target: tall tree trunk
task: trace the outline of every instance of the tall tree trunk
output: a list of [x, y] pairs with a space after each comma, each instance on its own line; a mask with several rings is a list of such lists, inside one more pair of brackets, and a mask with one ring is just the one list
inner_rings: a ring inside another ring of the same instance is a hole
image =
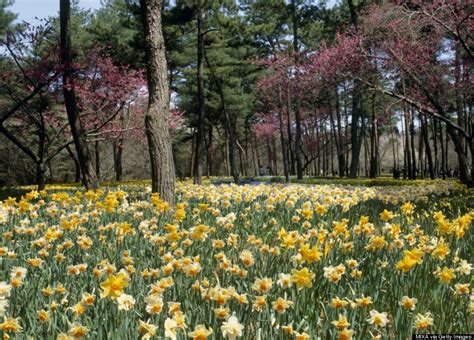
[[83, 183], [87, 189], [98, 189], [99, 183], [93, 166], [91, 154], [87, 143], [84, 129], [80, 120], [80, 113], [78, 108], [74, 85], [74, 73], [72, 56], [71, 37], [71, 22], [70, 17], [71, 7], [70, 0], [60, 0], [60, 32], [61, 62], [63, 66], [63, 91], [67, 115], [70, 128], [74, 142], [79, 163], [81, 167], [82, 177]]
[[66, 149], [69, 155], [73, 161], [75, 166], [75, 182], [77, 183], [81, 182], [81, 168], [78, 160], [76, 156], [72, 150], [68, 145], [66, 148]]
[[226, 177], [229, 177], [231, 173], [229, 163], [230, 163], [229, 154], [229, 148], [228, 143], [229, 139], [227, 129], [224, 129], [224, 136], [225, 134], [224, 143], [224, 155], [226, 174], [225, 172]]
[[257, 163], [257, 167], [255, 169], [256, 177], [258, 174], [258, 169], [262, 164], [262, 163], [259, 152], [257, 140], [255, 134], [253, 134], [253, 138], [252, 138], [254, 146]]
[[343, 146], [344, 141], [342, 137], [342, 132], [341, 115], [339, 101], [339, 95], [337, 85], [335, 91], [335, 107], [337, 127], [336, 142], [338, 162], [339, 174], [340, 177], [344, 177], [345, 173], [346, 165], [344, 151], [344, 144]]
[[114, 168], [115, 172], [115, 180], [117, 181], [121, 181], [123, 177], [123, 167], [122, 163], [123, 147], [123, 139], [119, 139], [114, 141], [113, 146]]
[[398, 143], [395, 139], [394, 127], [393, 126], [392, 117], [390, 117], [389, 120], [390, 135], [391, 137], [392, 142], [392, 146], [393, 166], [393, 171], [396, 171], [398, 168], [397, 154], [398, 152], [396, 149], [396, 144], [398, 147]]
[[[369, 177], [369, 157], [370, 159], [369, 151], [369, 147], [366, 135], [364, 134], [362, 138], [363, 138], [364, 156], [364, 175], [365, 177]], [[360, 172], [359, 170], [358, 177]]]
[[[346, 139], [349, 134], [349, 123], [348, 106], [347, 93], [347, 89], [344, 85], [344, 125], [344, 136], [346, 136]], [[350, 149], [347, 141], [346, 141], [344, 146], [345, 156], [345, 176], [349, 177], [349, 162], [350, 156], [349, 156], [351, 148]]]
[[[447, 131], [454, 145], [455, 151], [457, 153], [459, 162], [459, 172], [463, 171], [467, 176], [460, 181], [469, 187], [473, 187], [474, 183], [473, 176], [472, 172], [468, 171], [469, 167], [469, 162], [468, 157], [460, 140], [457, 131], [451, 126], [447, 124]], [[472, 148], [471, 150], [471, 155], [473, 155]]]
[[[339, 165], [339, 171], [341, 170], [341, 166], [339, 157], [342, 153], [341, 152], [341, 147], [339, 141], [339, 131], [336, 131], [336, 128], [334, 119], [334, 115], [331, 108], [330, 104], [328, 101], [329, 111], [329, 116], [331, 132], [336, 149], [337, 156]], [[333, 146], [331, 142], [331, 166], [332, 176], [335, 176], [335, 172], [333, 158]]]
[[412, 155], [411, 153], [412, 161], [412, 170], [413, 178], [411, 179], [416, 179], [417, 173], [416, 157], [415, 140], [415, 126], [414, 122], [415, 118], [415, 114], [414, 110], [412, 110], [410, 118], [410, 137], [411, 149]]
[[[448, 159], [449, 151], [449, 142], [450, 136], [448, 130], [447, 124], [446, 123], [444, 139], [445, 143], [445, 163], [447, 174], [451, 168], [449, 164], [449, 157]], [[448, 175], [450, 176], [449, 173]]]
[[196, 147], [195, 149], [196, 139], [196, 132], [194, 128], [192, 130], [192, 137], [191, 152], [191, 156], [190, 173], [190, 177], [193, 178], [194, 178], [194, 171], [195, 165], [194, 167], [195, 161], [195, 153]]
[[45, 156], [46, 148], [46, 136], [44, 128], [45, 127], [44, 122], [43, 116], [41, 113], [41, 128], [38, 129], [38, 134], [39, 138], [38, 143], [38, 159], [36, 165], [36, 182], [38, 187], [38, 191], [44, 190], [46, 182], [45, 173], [46, 175], [46, 165], [44, 160]]
[[161, 14], [162, 0], [140, 0], [145, 34], [145, 45], [147, 61], [147, 72], [149, 99], [147, 110], [145, 117], [145, 125], [150, 156], [152, 183], [152, 191], [158, 193], [163, 200], [173, 204], [175, 201], [175, 167], [173, 159], [171, 140], [169, 132], [168, 120], [169, 112], [169, 93], [167, 77], [167, 69], [164, 40], [162, 31], [161, 20]]
[[423, 135], [421, 118], [419, 116], [420, 126], [420, 131], [418, 141], [418, 156], [419, 172], [421, 179], [425, 179], [425, 172], [426, 168], [424, 162], [424, 140]]
[[[436, 179], [439, 175], [439, 168], [438, 149], [438, 143], [437, 132], [436, 121], [437, 120], [433, 119], [431, 120], [432, 124], [433, 146], [434, 152], [434, 171], [435, 177]], [[431, 121], [426, 120], [427, 124], [426, 128], [428, 129], [429, 127], [429, 122]]]
[[[272, 164], [272, 153], [271, 144], [269, 139], [266, 140], [267, 148], [267, 160], [268, 168], [270, 171]], [[270, 174], [271, 173], [267, 174], [270, 175]]]
[[278, 176], [278, 163], [277, 154], [276, 149], [277, 151], [276, 142], [276, 138], [274, 137], [272, 137], [272, 146], [273, 146], [272, 150], [273, 170], [273, 174], [274, 176]]
[[100, 148], [99, 141], [95, 141], [95, 167], [97, 179], [100, 181], [101, 179], [100, 159]]
[[443, 135], [443, 131], [442, 124], [441, 122], [438, 122], [439, 129], [439, 133], [441, 153], [441, 166], [442, 178], [445, 179], [446, 179], [447, 175], [447, 166], [445, 160], [445, 155], [446, 151], [445, 146]]
[[359, 129], [359, 120], [363, 120], [362, 113], [362, 98], [361, 85], [358, 81], [354, 81], [354, 86], [352, 100], [352, 108], [351, 131], [351, 144], [352, 148], [351, 153], [351, 158], [350, 171], [349, 178], [356, 178], [359, 166], [360, 160], [360, 151], [362, 144], [364, 132], [362, 128], [362, 123]]
[[236, 130], [236, 124], [234, 120], [229, 114], [226, 106], [224, 103], [223, 110], [226, 122], [227, 133], [228, 139], [228, 147], [230, 166], [230, 171], [235, 183], [239, 183], [239, 173], [238, 162], [237, 158], [238, 156], [236, 148], [237, 148], [237, 142], [236, 133], [235, 128]]
[[46, 181], [46, 175], [45, 177], [46, 171], [46, 166], [44, 163], [40, 162], [36, 164], [36, 176], [37, 190], [40, 191], [45, 189]]
[[238, 157], [237, 142], [237, 130], [236, 121], [235, 117], [231, 117], [229, 110], [228, 112], [227, 104], [225, 98], [225, 94], [223, 85], [221, 80], [215, 73], [213, 68], [210, 63], [205, 54], [204, 53], [204, 58], [205, 58], [213, 79], [218, 89], [221, 106], [222, 111], [224, 116], [226, 129], [229, 140], [228, 147], [229, 145], [229, 153], [231, 172], [233, 178], [235, 183], [239, 183], [239, 171], [237, 157]]
[[[299, 95], [295, 96], [295, 150], [296, 166], [296, 170], [297, 179], [302, 179], [303, 175], [302, 147], [302, 136], [301, 113], [301, 105]], [[299, 63], [298, 56], [299, 52], [298, 37], [298, 20], [296, 0], [292, 0], [292, 8], [293, 30], [293, 38], [294, 58], [296, 69], [296, 76], [299, 77], [298, 66], [299, 68]]]
[[378, 138], [377, 133], [378, 135], [378, 122], [375, 110], [375, 93], [372, 96], [372, 109], [371, 122], [370, 145], [370, 161], [369, 178], [376, 178], [378, 170], [378, 144], [377, 142]]
[[293, 175], [297, 174], [296, 173], [295, 160], [295, 156], [293, 150], [292, 144], [291, 117], [291, 108], [292, 106], [291, 101], [290, 90], [288, 86], [287, 88], [287, 94], [286, 98], [287, 110], [287, 125], [288, 147], [288, 157], [290, 164], [290, 173]]
[[[454, 72], [455, 78], [455, 98], [457, 115], [458, 120], [458, 124], [461, 128], [465, 129], [465, 118], [463, 105], [462, 100], [462, 94], [461, 90], [462, 86], [461, 71], [461, 48], [458, 43], [456, 43], [455, 56]], [[461, 158], [462, 156], [458, 154], [459, 172], [459, 177], [462, 182], [468, 181], [468, 168], [460, 165], [463, 161]], [[459, 142], [461, 147], [466, 151], [466, 142], [464, 136], [459, 132]]]
[[208, 135], [208, 143], [207, 162], [208, 167], [207, 171], [209, 176], [212, 176], [213, 162], [213, 130], [212, 125], [209, 126]]
[[194, 168], [194, 183], [198, 184], [202, 182], [202, 152], [204, 141], [204, 124], [205, 114], [204, 81], [204, 62], [205, 54], [204, 47], [203, 14], [201, 1], [199, 0], [197, 6], [197, 86], [198, 108], [198, 120], [197, 133], [195, 157]]
[[427, 158], [429, 175], [431, 179], [435, 179], [435, 169], [432, 155], [431, 148], [429, 141], [429, 136], [428, 121], [427, 117], [422, 115], [420, 118], [421, 125], [422, 131], [425, 147]]
[[258, 169], [256, 153], [256, 148], [254, 147], [253, 138], [253, 133], [250, 129], [249, 134], [250, 134], [249, 138], [249, 142], [251, 153], [253, 168], [254, 172], [254, 176], [258, 176]]
[[404, 110], [404, 139], [405, 137], [404, 146], [405, 146], [404, 151], [404, 162], [405, 174], [409, 179], [413, 179], [412, 171], [411, 158], [411, 152], [409, 136], [409, 119], [408, 117], [409, 113], [404, 106], [403, 112]]
[[249, 129], [247, 124], [245, 124], [244, 135], [245, 133], [245, 154], [244, 152], [245, 158], [245, 170], [244, 174], [246, 177], [250, 176], [250, 167], [251, 165], [249, 159], [249, 150], [248, 152], [249, 146]]
[[[351, 132], [351, 147], [352, 145], [351, 160], [350, 171], [349, 178], [356, 178], [359, 165], [359, 161], [361, 145], [364, 132], [361, 127], [360, 132], [358, 125], [359, 119], [363, 119], [362, 114], [362, 99], [363, 95], [362, 90], [362, 84], [358, 80], [354, 80], [354, 84], [352, 100], [352, 109]], [[358, 14], [354, 4], [353, 0], [348, 0], [349, 12], [350, 10], [351, 23], [355, 29], [358, 25]]]

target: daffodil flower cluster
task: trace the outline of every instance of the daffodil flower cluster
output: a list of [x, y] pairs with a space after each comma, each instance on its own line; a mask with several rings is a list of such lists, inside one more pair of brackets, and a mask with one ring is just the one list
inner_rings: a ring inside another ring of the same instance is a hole
[[84, 191], [74, 187], [56, 187], [40, 192], [32, 191], [19, 198], [9, 198], [0, 203], [0, 335], [63, 339], [98, 338], [187, 339], [287, 338], [300, 339], [331, 338], [407, 338], [413, 331], [435, 333], [468, 333], [474, 311], [474, 295], [471, 287], [472, 277], [473, 211], [465, 207], [439, 203], [437, 197], [448, 194], [452, 188], [448, 185], [419, 185], [411, 187], [364, 187], [333, 185], [194, 185], [189, 182], [178, 182], [176, 191], [177, 203], [171, 206], [142, 183], [111, 187], [94, 191]]

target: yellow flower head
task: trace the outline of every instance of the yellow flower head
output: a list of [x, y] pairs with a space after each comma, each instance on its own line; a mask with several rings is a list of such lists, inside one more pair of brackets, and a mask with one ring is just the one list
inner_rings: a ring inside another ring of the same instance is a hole
[[197, 340], [204, 340], [213, 333], [212, 329], [208, 329], [203, 325], [200, 324], [195, 327], [194, 331], [189, 333], [189, 335], [192, 339]]
[[124, 289], [128, 286], [129, 279], [125, 273], [119, 273], [116, 275], [109, 275], [106, 280], [100, 284], [101, 290], [102, 288], [101, 298], [109, 297], [112, 299], [116, 299], [122, 294]]
[[23, 331], [22, 330], [22, 328], [19, 322], [19, 318], [5, 318], [3, 323], [0, 324], [0, 330], [2, 330], [4, 332], [11, 332], [15, 333]]
[[310, 288], [312, 287], [312, 280], [314, 279], [315, 275], [315, 274], [310, 271], [309, 270], [309, 269], [305, 267], [300, 270], [292, 269], [291, 274], [291, 281], [296, 284], [298, 289], [301, 289], [305, 287]]

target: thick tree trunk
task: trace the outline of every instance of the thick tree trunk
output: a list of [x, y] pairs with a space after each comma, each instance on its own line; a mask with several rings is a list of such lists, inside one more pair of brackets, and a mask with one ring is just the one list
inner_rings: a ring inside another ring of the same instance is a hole
[[[362, 116], [362, 84], [358, 80], [354, 80], [354, 86], [352, 100], [352, 110], [351, 133], [351, 147], [352, 145], [351, 160], [350, 171], [349, 178], [356, 178], [359, 166], [360, 148], [361, 150], [362, 138], [364, 132], [361, 127], [360, 132], [358, 125], [360, 119], [364, 119]], [[350, 10], [351, 23], [354, 27], [358, 27], [358, 14], [353, 0], [348, 0], [349, 12]]]
[[38, 192], [45, 189], [46, 179], [46, 175], [45, 177], [46, 171], [46, 166], [45, 164], [40, 162], [41, 163], [37, 163], [36, 168], [36, 180]]
[[[301, 113], [301, 107], [299, 95], [297, 95], [295, 99], [295, 145], [296, 171], [297, 179], [302, 179], [303, 175], [302, 146], [302, 136]], [[298, 70], [299, 61], [298, 60], [299, 47], [298, 42], [298, 20], [296, 0], [292, 0], [292, 8], [293, 30], [293, 38], [294, 58], [296, 69]], [[299, 76], [297, 71], [297, 77]]]
[[202, 182], [202, 152], [204, 141], [204, 124], [205, 114], [204, 83], [204, 59], [205, 55], [204, 46], [203, 18], [203, 14], [200, 1], [198, 1], [197, 10], [197, 80], [198, 113], [198, 120], [197, 133], [195, 157], [194, 168], [194, 183], [198, 184]]
[[169, 112], [169, 93], [167, 77], [167, 69], [164, 40], [162, 32], [161, 19], [161, 12], [162, 0], [140, 0], [145, 34], [145, 45], [147, 61], [147, 72], [149, 99], [147, 110], [145, 117], [145, 126], [150, 156], [152, 183], [152, 191], [158, 193], [162, 199], [170, 203], [175, 203], [175, 167], [173, 159], [171, 140], [169, 132], [168, 120]]
[[70, 15], [71, 7], [70, 0], [60, 0], [60, 31], [61, 61], [64, 69], [63, 76], [63, 91], [68, 120], [75, 146], [79, 163], [81, 167], [82, 177], [83, 183], [87, 189], [95, 189], [99, 187], [99, 183], [93, 166], [91, 154], [86, 141], [85, 131], [80, 120], [80, 113], [77, 104], [74, 86], [74, 76], [71, 41], [71, 37], [70, 24], [71, 26]]

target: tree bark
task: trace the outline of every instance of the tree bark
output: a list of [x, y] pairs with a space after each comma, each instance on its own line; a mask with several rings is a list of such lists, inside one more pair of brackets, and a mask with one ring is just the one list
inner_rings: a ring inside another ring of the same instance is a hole
[[173, 159], [171, 140], [169, 132], [168, 118], [169, 114], [169, 92], [167, 76], [167, 67], [165, 55], [165, 48], [161, 22], [161, 14], [162, 0], [140, 0], [145, 36], [145, 46], [147, 61], [147, 72], [149, 99], [147, 110], [145, 117], [145, 126], [150, 156], [152, 184], [152, 192], [157, 192], [163, 200], [173, 204], [175, 201], [175, 167]]
[[378, 138], [377, 133], [378, 135], [378, 122], [375, 110], [375, 94], [373, 94], [372, 99], [372, 109], [371, 122], [370, 145], [370, 161], [369, 178], [377, 178], [378, 158], [378, 144], [377, 142]]
[[43, 163], [38, 163], [36, 166], [36, 180], [38, 191], [44, 190], [45, 189], [46, 179], [45, 175], [46, 171], [46, 165]]
[[212, 125], [210, 125], [208, 131], [208, 143], [207, 162], [207, 167], [208, 167], [207, 171], [209, 176], [211, 176], [214, 174], [212, 173], [213, 167], [213, 129]]
[[[434, 156], [434, 169], [435, 177], [438, 177], [439, 175], [439, 169], [438, 150], [438, 143], [437, 132], [436, 121], [434, 118], [432, 121], [431, 119], [432, 125], [433, 142]], [[427, 123], [427, 128], [429, 127], [429, 123], [428, 125]], [[427, 122], [428, 123], [430, 121], [426, 120]]]
[[[303, 177], [302, 145], [302, 137], [301, 114], [301, 108], [299, 95], [297, 95], [295, 99], [295, 146], [296, 170], [297, 179], [302, 179]], [[293, 30], [293, 38], [294, 58], [296, 69], [296, 76], [298, 82], [298, 67], [299, 63], [298, 58], [299, 49], [298, 42], [298, 20], [297, 11], [296, 0], [292, 0], [292, 8]]]
[[239, 183], [239, 173], [237, 157], [237, 129], [236, 124], [235, 117], [231, 117], [229, 110], [228, 112], [227, 104], [225, 98], [225, 94], [223, 86], [221, 79], [217, 77], [211, 64], [204, 53], [204, 58], [205, 58], [209, 68], [211, 75], [215, 82], [218, 89], [222, 112], [224, 116], [227, 135], [229, 139], [228, 143], [231, 173], [235, 183]]
[[[459, 137], [455, 129], [447, 124], [447, 131], [454, 145], [455, 151], [457, 153], [459, 162], [459, 173], [463, 172], [466, 174], [466, 178], [461, 179], [461, 182], [465, 184], [469, 187], [473, 187], [474, 185], [473, 175], [472, 172], [468, 171], [469, 167], [469, 161]], [[471, 155], [473, 154], [471, 148]], [[472, 167], [472, 160], [471, 165]]]
[[336, 113], [337, 131], [336, 141], [338, 162], [339, 174], [340, 177], [345, 177], [345, 172], [346, 166], [343, 141], [342, 134], [341, 114], [340, 110], [338, 89], [336, 86], [335, 91], [335, 109]]
[[197, 133], [194, 169], [194, 183], [199, 185], [202, 181], [202, 152], [204, 141], [204, 121], [205, 117], [204, 86], [204, 61], [205, 55], [204, 46], [203, 15], [201, 1], [198, 1], [197, 8], [197, 86], [198, 108], [198, 116]]
[[[458, 43], [456, 46], [455, 53], [454, 73], [455, 77], [455, 98], [457, 115], [458, 120], [458, 124], [461, 128], [465, 129], [465, 119], [464, 110], [462, 102], [461, 81], [461, 48]], [[458, 154], [459, 172], [460, 180], [464, 181], [468, 180], [468, 169], [460, 164], [462, 163], [461, 155]], [[459, 142], [463, 150], [465, 150], [465, 139], [463, 135], [459, 133]]]
[[288, 86], [287, 91], [286, 101], [287, 107], [287, 125], [288, 147], [288, 157], [290, 165], [290, 172], [293, 176], [294, 175], [296, 174], [295, 161], [295, 157], [292, 146], [292, 141], [291, 120], [291, 108], [292, 104], [291, 103], [290, 90]]
[[[362, 116], [362, 84], [358, 80], [354, 80], [354, 84], [352, 100], [352, 109], [351, 132], [351, 147], [352, 145], [351, 160], [350, 171], [349, 178], [356, 178], [359, 166], [360, 148], [361, 150], [362, 138], [364, 132], [361, 127], [360, 132], [358, 124], [360, 119], [364, 119]], [[354, 27], [358, 27], [358, 14], [354, 4], [353, 0], [348, 0], [349, 12], [350, 10], [351, 23]]]
[[81, 168], [78, 160], [76, 156], [72, 150], [68, 145], [66, 148], [66, 149], [69, 155], [73, 161], [75, 166], [75, 182], [77, 183], [81, 182]]
[[101, 176], [100, 161], [100, 148], [99, 141], [95, 141], [95, 165], [96, 175], [99, 181], [101, 180]]
[[435, 179], [435, 169], [432, 155], [431, 151], [431, 147], [429, 141], [429, 137], [428, 122], [427, 117], [422, 115], [420, 118], [421, 125], [424, 142], [427, 158], [428, 164], [428, 168], [430, 179]]
[[113, 148], [114, 164], [115, 176], [115, 180], [117, 181], [121, 181], [123, 176], [123, 167], [122, 163], [123, 147], [123, 141], [124, 140], [120, 139], [118, 141], [114, 141]]
[[409, 180], [413, 178], [412, 172], [411, 157], [411, 152], [409, 136], [409, 121], [408, 114], [409, 114], [405, 107], [404, 107], [403, 111], [404, 119], [404, 147], [405, 145], [404, 152], [404, 165], [405, 173]]
[[100, 186], [93, 166], [91, 154], [87, 143], [84, 130], [80, 118], [80, 113], [78, 108], [76, 96], [74, 88], [74, 76], [71, 41], [71, 34], [70, 27], [71, 23], [70, 16], [71, 7], [70, 0], [60, 0], [60, 33], [61, 61], [64, 69], [63, 76], [63, 91], [67, 115], [79, 163], [81, 167], [82, 177], [83, 183], [87, 189], [96, 189]]
[[282, 118], [283, 102], [282, 97], [281, 88], [279, 88], [279, 94], [280, 110], [278, 110], [279, 127], [280, 133], [281, 147], [282, 151], [283, 167], [285, 179], [286, 182], [289, 182], [290, 178], [289, 177], [289, 169], [287, 141], [285, 136], [284, 129], [283, 116]]
[[195, 153], [196, 147], [195, 149], [196, 139], [196, 132], [194, 128], [192, 130], [192, 139], [191, 150], [191, 154], [190, 173], [190, 177], [193, 178], [194, 178], [194, 171], [195, 165], [194, 167], [195, 161]]
[[413, 179], [416, 179], [417, 173], [416, 155], [415, 142], [415, 130], [414, 117], [415, 113], [412, 109], [410, 120], [410, 138], [411, 148], [412, 168]]

